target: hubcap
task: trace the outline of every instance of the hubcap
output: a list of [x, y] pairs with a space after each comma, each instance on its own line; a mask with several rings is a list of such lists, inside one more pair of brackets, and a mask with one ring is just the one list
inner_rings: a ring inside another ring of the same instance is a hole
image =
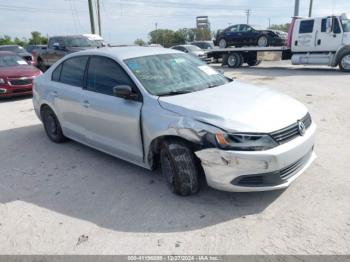
[[237, 60], [235, 56], [234, 55], [230, 55], [228, 58], [228, 64], [231, 66], [235, 66]]
[[350, 55], [345, 55], [347, 56], [344, 56], [341, 62], [342, 67], [347, 70], [350, 70]]
[[219, 47], [221, 48], [225, 48], [226, 46], [226, 41], [223, 39], [221, 39], [219, 43]]
[[264, 47], [267, 46], [267, 41], [268, 41], [266, 37], [260, 37], [258, 41], [258, 46]]

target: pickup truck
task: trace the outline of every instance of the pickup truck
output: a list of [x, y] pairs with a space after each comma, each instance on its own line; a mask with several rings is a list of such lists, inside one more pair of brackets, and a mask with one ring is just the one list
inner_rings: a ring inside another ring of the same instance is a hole
[[288, 31], [287, 45], [279, 47], [233, 47], [213, 49], [207, 52], [207, 56], [215, 59], [219, 58], [223, 58], [223, 65], [227, 65], [232, 68], [239, 68], [244, 62], [251, 66], [257, 65], [262, 61], [291, 60], [292, 65], [326, 65], [331, 67], [335, 67], [339, 66], [340, 70], [344, 72], [350, 72], [350, 20], [344, 13], [340, 16], [331, 16], [312, 18], [308, 18], [294, 17]]
[[43, 71], [46, 71], [48, 67], [52, 65], [61, 58], [66, 55], [75, 52], [88, 49], [101, 47], [106, 46], [106, 44], [101, 36], [92, 34], [85, 34], [81, 35], [57, 36], [50, 37], [48, 43], [47, 49], [43, 50], [35, 50], [34, 57], [37, 67]]

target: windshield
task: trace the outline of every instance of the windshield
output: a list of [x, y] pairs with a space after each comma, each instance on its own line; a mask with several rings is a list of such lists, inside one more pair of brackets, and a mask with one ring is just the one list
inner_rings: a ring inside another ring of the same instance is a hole
[[0, 46], [0, 50], [5, 51], [18, 52], [22, 52], [24, 49], [20, 46]]
[[221, 74], [198, 59], [185, 54], [162, 54], [128, 59], [124, 61], [129, 68], [143, 85], [147, 91], [154, 95], [160, 96], [163, 95], [169, 95], [183, 92], [184, 93], [189, 93], [221, 85], [228, 83], [228, 80]]
[[101, 47], [103, 42], [102, 40], [90, 40], [86, 38], [68, 38], [66, 44], [69, 47]]
[[4, 55], [0, 56], [0, 67], [8, 67], [22, 65], [28, 65], [26, 61], [25, 61], [20, 57], [16, 55]]
[[341, 21], [342, 23], [343, 31], [346, 32], [350, 32], [350, 20], [348, 19], [342, 19]]

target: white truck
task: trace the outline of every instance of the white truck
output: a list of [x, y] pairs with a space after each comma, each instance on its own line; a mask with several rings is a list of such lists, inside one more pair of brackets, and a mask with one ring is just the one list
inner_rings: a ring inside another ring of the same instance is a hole
[[251, 66], [257, 65], [262, 61], [291, 60], [293, 65], [327, 65], [333, 67], [339, 66], [340, 70], [346, 72], [350, 72], [350, 19], [344, 14], [340, 16], [333, 16], [313, 18], [306, 18], [294, 17], [288, 31], [288, 38], [286, 46], [278, 47], [244, 47], [236, 48], [234, 47], [213, 49], [207, 53], [208, 58], [215, 58], [213, 59], [223, 58], [223, 65], [227, 65], [232, 68], [237, 68], [246, 63]]

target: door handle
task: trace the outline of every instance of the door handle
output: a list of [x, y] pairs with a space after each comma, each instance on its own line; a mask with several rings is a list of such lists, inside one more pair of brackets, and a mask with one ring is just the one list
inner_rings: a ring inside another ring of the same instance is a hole
[[90, 105], [89, 101], [85, 100], [84, 100], [82, 104], [83, 107], [88, 108]]
[[320, 45], [321, 45], [321, 39], [318, 39], [317, 44]]
[[56, 91], [52, 91], [52, 96], [54, 97], [58, 97], [58, 92]]

